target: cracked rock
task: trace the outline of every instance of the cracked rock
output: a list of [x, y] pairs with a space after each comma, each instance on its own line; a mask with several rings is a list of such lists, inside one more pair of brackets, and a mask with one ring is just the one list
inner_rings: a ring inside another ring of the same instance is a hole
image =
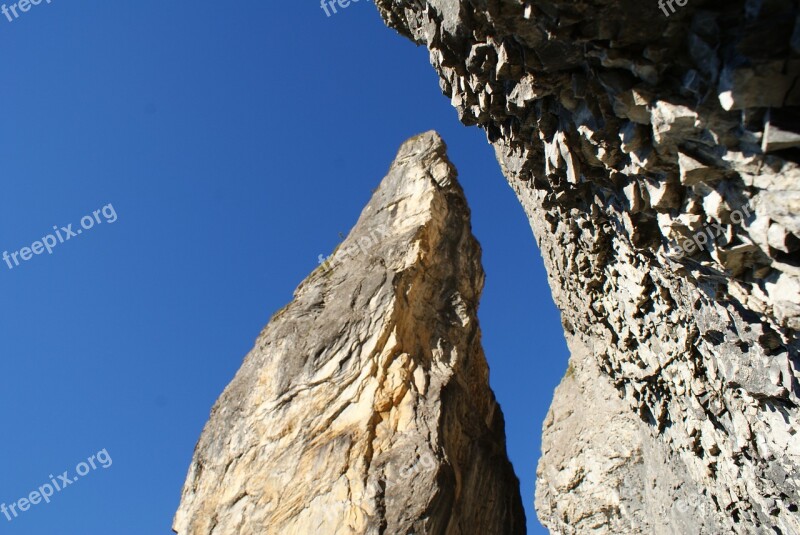
[[[480, 343], [477, 308], [484, 281], [480, 247], [471, 232], [469, 209], [442, 140], [432, 131], [407, 141], [349, 236], [336, 251], [334, 265], [321, 265], [295, 291], [293, 301], [273, 316], [240, 369], [213, 408], [194, 455], [173, 527], [180, 535], [437, 534], [476, 533], [502, 535], [525, 533], [525, 518], [517, 479], [506, 454], [503, 415], [488, 384], [488, 368]], [[374, 236], [378, 228], [383, 238], [361, 251], [362, 238]]]
[[[800, 445], [797, 433], [800, 353], [800, 163], [796, 109], [800, 102], [800, 4], [792, 0], [691, 1], [666, 17], [653, 0], [374, 0], [387, 25], [429, 49], [432, 64], [463, 123], [483, 128], [536, 236], [572, 355], [567, 374], [557, 390], [544, 428], [535, 504], [540, 521], [556, 534], [742, 534], [765, 533], [800, 534]], [[501, 69], [487, 58], [502, 58]]]

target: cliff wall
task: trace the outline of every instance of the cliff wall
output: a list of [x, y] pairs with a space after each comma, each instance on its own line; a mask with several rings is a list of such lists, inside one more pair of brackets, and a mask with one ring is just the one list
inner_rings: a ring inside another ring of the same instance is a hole
[[797, 2], [782, 0], [662, 2], [627, 0], [375, 0], [386, 23], [428, 50], [442, 89], [465, 124], [483, 127], [505, 174], [527, 214], [541, 251], [572, 354], [568, 373], [557, 390], [544, 429], [544, 445], [538, 471], [536, 506], [540, 519], [555, 533], [800, 533], [800, 436], [797, 422], [800, 308], [800, 114], [800, 30]]

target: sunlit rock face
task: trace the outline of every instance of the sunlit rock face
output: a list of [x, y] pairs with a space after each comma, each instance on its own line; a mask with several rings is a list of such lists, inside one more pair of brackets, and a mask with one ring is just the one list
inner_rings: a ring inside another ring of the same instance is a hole
[[540, 519], [554, 533], [800, 533], [800, 436], [798, 426], [798, 329], [800, 325], [800, 133], [800, 30], [797, 1], [777, 0], [663, 2], [631, 0], [375, 0], [387, 24], [428, 49], [442, 89], [465, 124], [483, 127], [536, 235], [572, 354], [569, 370], [557, 391], [546, 423], [538, 473], [536, 507]]
[[524, 534], [525, 520], [518, 482], [506, 454], [503, 415], [488, 385], [488, 372], [476, 314], [484, 280], [479, 245], [471, 233], [469, 210], [440, 136], [429, 131], [406, 142], [351, 233], [334, 254], [297, 288], [293, 301], [272, 318], [236, 376], [215, 405], [192, 462], [173, 529], [181, 535], [446, 534]]

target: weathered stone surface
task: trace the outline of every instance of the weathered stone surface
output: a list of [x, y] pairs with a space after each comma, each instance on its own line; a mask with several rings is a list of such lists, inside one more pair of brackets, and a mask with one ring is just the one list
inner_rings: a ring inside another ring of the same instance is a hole
[[572, 353], [569, 375], [558, 389], [545, 427], [536, 498], [538, 517], [555, 533], [800, 533], [800, 431], [798, 424], [800, 345], [800, 175], [794, 106], [800, 104], [800, 21], [796, 0], [720, 1], [691, 0], [668, 17], [650, 0], [375, 0], [387, 24], [428, 49], [442, 89], [465, 124], [482, 126], [527, 214], [541, 250]]
[[197, 447], [173, 527], [180, 535], [443, 534], [517, 534], [526, 531], [518, 481], [506, 456], [503, 415], [488, 385], [488, 369], [482, 349], [476, 313], [484, 280], [479, 246], [471, 233], [467, 203], [439, 135], [429, 132], [407, 141], [350, 235], [335, 252], [333, 266], [322, 265], [299, 286], [291, 303], [275, 315], [214, 408]]

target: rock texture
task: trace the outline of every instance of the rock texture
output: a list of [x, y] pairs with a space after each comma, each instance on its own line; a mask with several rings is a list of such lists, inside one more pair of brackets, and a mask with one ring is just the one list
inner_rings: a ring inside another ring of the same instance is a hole
[[298, 287], [291, 303], [275, 315], [214, 408], [197, 447], [173, 527], [181, 535], [438, 534], [517, 534], [526, 531], [518, 481], [506, 456], [503, 415], [488, 385], [488, 375], [476, 314], [484, 277], [480, 262], [480, 247], [471, 233], [468, 207], [439, 135], [429, 132], [407, 141], [350, 235], [336, 251], [333, 261], [321, 266]]
[[572, 353], [569, 370], [557, 391], [544, 428], [543, 452], [538, 471], [536, 506], [540, 519], [553, 533], [800, 533], [800, 438], [797, 420], [800, 310], [800, 125], [800, 21], [797, 1], [777, 0], [663, 2], [635, 0], [375, 0], [387, 24], [428, 49], [443, 90], [465, 124], [484, 128], [507, 178], [528, 215], [541, 250]]

